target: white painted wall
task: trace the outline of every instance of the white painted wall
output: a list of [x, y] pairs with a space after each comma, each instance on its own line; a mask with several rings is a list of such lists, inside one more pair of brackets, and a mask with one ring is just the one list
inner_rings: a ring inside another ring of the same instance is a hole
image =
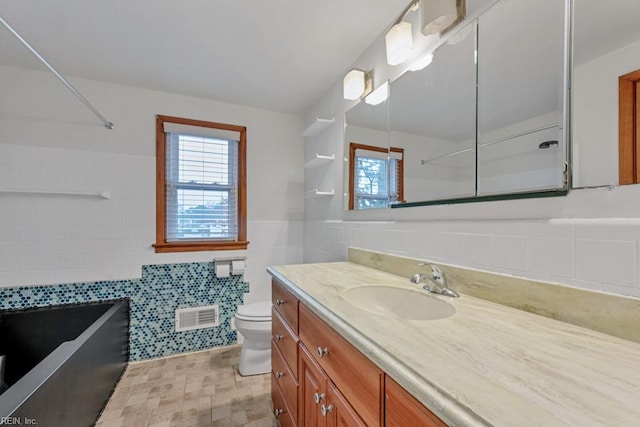
[[[609, 190], [605, 188], [574, 190], [564, 197], [489, 202], [368, 211], [344, 211], [341, 197], [322, 199], [307, 199], [305, 203], [304, 256], [305, 263], [345, 260], [347, 247], [352, 246], [428, 259], [497, 272], [561, 283], [572, 286], [640, 297], [640, 186], [626, 186]], [[305, 153], [325, 152], [343, 153], [343, 116], [353, 102], [342, 100], [342, 82], [340, 78], [328, 91], [325, 97], [306, 113], [306, 122], [315, 117], [336, 117], [336, 123], [320, 134], [305, 140]], [[383, 40], [381, 36], [352, 66], [356, 68], [375, 71], [377, 85], [388, 78], [396, 78], [402, 71], [402, 66], [392, 67], [385, 64]], [[342, 189], [344, 169], [334, 162], [312, 176], [305, 172], [305, 187], [312, 188], [321, 185]], [[602, 163], [618, 155], [610, 143], [612, 136], [599, 137], [599, 154], [581, 163], [586, 174], [592, 169], [595, 176], [608, 176], [608, 170], [600, 170]], [[595, 111], [588, 121], [604, 126], [610, 114]], [[415, 54], [419, 55], [422, 48], [418, 47]]]
[[[303, 203], [301, 116], [286, 114], [101, 82], [72, 78], [72, 82], [116, 127], [109, 131], [49, 73], [1, 66], [0, 74], [0, 188], [67, 191], [110, 191], [111, 200], [0, 194], [0, 286], [8, 286], [134, 278], [140, 277], [142, 264], [207, 261], [215, 255], [246, 255], [248, 259], [245, 277], [252, 287], [245, 302], [270, 299], [270, 280], [264, 268], [269, 265], [301, 262]], [[172, 115], [247, 126], [248, 238], [251, 242], [247, 251], [203, 252], [156, 254], [151, 246], [155, 238], [155, 114]]]

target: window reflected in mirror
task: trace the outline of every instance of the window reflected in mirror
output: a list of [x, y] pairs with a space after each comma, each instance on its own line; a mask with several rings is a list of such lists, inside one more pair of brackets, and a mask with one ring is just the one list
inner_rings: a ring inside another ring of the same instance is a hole
[[365, 145], [351, 142], [349, 146], [349, 210], [355, 210], [381, 208], [388, 208], [390, 204], [404, 201], [403, 193], [404, 181], [403, 163], [404, 150], [393, 146], [388, 150], [383, 147]]
[[402, 182], [397, 177], [401, 177], [402, 163], [395, 161], [389, 161], [388, 99], [376, 104], [371, 104], [361, 101], [352, 107], [345, 115], [345, 150], [344, 154], [345, 164], [345, 208], [351, 210], [383, 208], [388, 208], [391, 200], [402, 198], [401, 194]]

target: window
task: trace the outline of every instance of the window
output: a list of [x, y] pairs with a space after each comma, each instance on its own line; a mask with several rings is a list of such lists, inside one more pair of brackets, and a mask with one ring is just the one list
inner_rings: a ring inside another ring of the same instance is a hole
[[350, 143], [349, 176], [349, 210], [387, 207], [393, 203], [403, 202], [403, 157], [404, 149], [392, 147], [388, 150], [385, 148], [354, 143]]
[[637, 70], [619, 77], [619, 183], [622, 185], [640, 183], [640, 70]]
[[156, 116], [157, 169], [156, 242], [154, 246], [157, 252], [247, 249], [246, 231], [246, 127], [166, 116]]

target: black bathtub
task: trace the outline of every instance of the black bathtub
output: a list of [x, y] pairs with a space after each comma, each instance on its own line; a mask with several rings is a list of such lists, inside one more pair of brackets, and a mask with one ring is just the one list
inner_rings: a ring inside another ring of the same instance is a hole
[[5, 355], [5, 382], [10, 387], [0, 395], [0, 424], [52, 426], [89, 426], [94, 424], [123, 372], [128, 360], [128, 341], [129, 309], [127, 300], [114, 301], [0, 312], [0, 355]]

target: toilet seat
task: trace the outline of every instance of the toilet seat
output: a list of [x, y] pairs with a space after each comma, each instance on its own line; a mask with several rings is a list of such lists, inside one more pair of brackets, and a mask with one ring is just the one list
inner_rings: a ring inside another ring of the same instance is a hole
[[264, 301], [260, 302], [239, 306], [235, 315], [236, 319], [249, 321], [256, 322], [271, 322], [271, 301]]

